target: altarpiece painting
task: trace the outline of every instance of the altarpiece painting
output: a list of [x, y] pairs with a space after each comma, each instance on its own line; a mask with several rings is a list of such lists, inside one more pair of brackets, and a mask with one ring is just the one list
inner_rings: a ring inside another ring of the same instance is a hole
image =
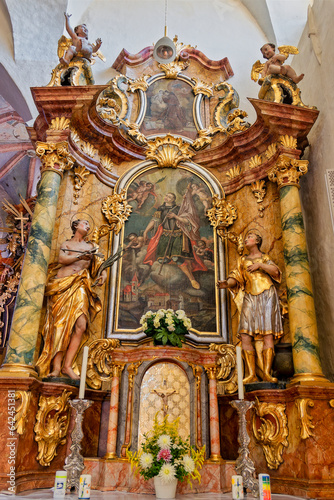
[[138, 174], [128, 185], [128, 201], [132, 208], [132, 213], [125, 225], [123, 246], [125, 250], [120, 266], [118, 291], [117, 330], [136, 330], [141, 316], [149, 310], [156, 311], [161, 308], [183, 309], [191, 319], [194, 330], [205, 333], [217, 332], [214, 257], [215, 242], [213, 232], [206, 215], [206, 210], [210, 207], [212, 194], [208, 185], [198, 174], [186, 168], [158, 168], [154, 167]]

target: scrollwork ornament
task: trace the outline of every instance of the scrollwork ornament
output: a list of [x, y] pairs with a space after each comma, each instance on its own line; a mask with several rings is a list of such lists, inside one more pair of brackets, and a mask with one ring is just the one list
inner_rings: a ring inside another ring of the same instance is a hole
[[57, 173], [62, 177], [63, 171], [71, 169], [75, 161], [68, 151], [68, 143], [64, 141], [56, 143], [47, 143], [38, 141], [36, 144], [36, 153], [40, 158], [42, 162], [42, 166], [41, 170], [42, 174], [45, 171], [50, 170]]
[[57, 454], [56, 450], [59, 445], [65, 444], [67, 432], [69, 424], [69, 399], [71, 392], [64, 390], [61, 396], [57, 396], [46, 397], [41, 394], [39, 401], [39, 409], [36, 416], [36, 423], [34, 429], [36, 435], [35, 440], [38, 444], [38, 454], [36, 458], [40, 465], [49, 467], [51, 462]]
[[[287, 423], [287, 418], [285, 413], [286, 405], [279, 403], [276, 404], [272, 403], [260, 402], [256, 397], [256, 402], [254, 407], [255, 411], [252, 422], [253, 431], [255, 438], [262, 448], [266, 459], [267, 465], [270, 469], [278, 469], [283, 460], [282, 455], [284, 448], [288, 446], [288, 442], [287, 438], [289, 433]], [[260, 420], [260, 427], [258, 427], [258, 417]], [[265, 418], [266, 416], [270, 416], [270, 418]]]
[[187, 61], [173, 61], [173, 62], [166, 64], [158, 64], [158, 67], [164, 72], [167, 79], [176, 79], [179, 73], [184, 70], [189, 66], [189, 62]]
[[[266, 194], [266, 189], [265, 180], [257, 180], [251, 184], [251, 189], [255, 197], [258, 204], [262, 204], [265, 196]], [[264, 209], [263, 205], [259, 205], [258, 210], [259, 208], [259, 216], [262, 217], [265, 215], [263, 213]]]
[[237, 218], [237, 209], [231, 203], [227, 202], [225, 198], [220, 199], [218, 195], [214, 194], [212, 198], [212, 208], [207, 211], [207, 215], [210, 221], [211, 225], [216, 228], [221, 227], [230, 227]]
[[137, 123], [132, 123], [127, 119], [125, 120], [120, 120], [120, 122], [124, 125], [127, 130], [127, 134], [128, 134], [130, 138], [134, 139], [139, 145], [145, 145], [148, 143], [146, 137], [139, 131], [140, 125]]
[[127, 203], [126, 196], [126, 192], [124, 189], [119, 193], [115, 193], [105, 198], [102, 202], [102, 212], [105, 216], [108, 221], [109, 225], [109, 231], [113, 231], [117, 235], [120, 231], [124, 223], [128, 218], [133, 208]]
[[28, 420], [28, 413], [30, 408], [31, 398], [31, 392], [27, 391], [15, 390], [15, 399], [21, 402], [16, 409], [15, 422], [14, 426], [18, 434], [23, 435], [25, 431], [25, 427]]
[[99, 339], [89, 344], [89, 354], [87, 368], [87, 384], [94, 389], [100, 389], [103, 381], [107, 381], [111, 379], [113, 375], [114, 365], [112, 359], [113, 351], [121, 345], [118, 339]]
[[195, 153], [190, 150], [190, 146], [183, 142], [181, 138], [177, 138], [169, 134], [164, 137], [156, 139], [147, 143], [148, 149], [146, 155], [147, 159], [155, 161], [160, 168], [169, 167], [176, 168], [180, 162], [190, 160]]
[[309, 398], [304, 398], [302, 399], [297, 399], [295, 402], [298, 411], [298, 415], [300, 419], [301, 423], [300, 434], [301, 439], [306, 439], [314, 435], [312, 429], [316, 428], [312, 423], [312, 416], [307, 413], [307, 407], [314, 407], [314, 402]]
[[78, 204], [78, 202], [79, 194], [82, 188], [87, 181], [87, 179], [90, 174], [89, 170], [88, 170], [83, 166], [77, 166], [75, 167], [74, 168], [74, 204]]
[[212, 343], [209, 347], [210, 351], [217, 351], [216, 367], [217, 365], [217, 372], [216, 376], [218, 384], [218, 394], [234, 394], [237, 390], [237, 381], [236, 358], [236, 353], [234, 345], [226, 344], [216, 344]]
[[300, 187], [299, 182], [299, 178], [303, 175], [307, 173], [308, 169], [308, 160], [299, 160], [293, 159], [285, 155], [280, 155], [278, 160], [276, 164], [273, 168], [268, 175], [269, 180], [277, 183], [279, 189], [285, 186], [293, 186]]
[[144, 92], [146, 92], [149, 86], [149, 85], [147, 81], [150, 77], [150, 75], [143, 75], [142, 77], [138, 78], [135, 80], [129, 80], [128, 83], [128, 87], [129, 91], [133, 93], [137, 90], [141, 90]]
[[202, 149], [212, 143], [212, 139], [215, 134], [219, 132], [224, 133], [226, 133], [226, 129], [220, 126], [216, 127], [209, 126], [208, 128], [199, 130], [198, 133], [198, 137], [193, 141], [192, 146], [193, 149], [198, 150]]

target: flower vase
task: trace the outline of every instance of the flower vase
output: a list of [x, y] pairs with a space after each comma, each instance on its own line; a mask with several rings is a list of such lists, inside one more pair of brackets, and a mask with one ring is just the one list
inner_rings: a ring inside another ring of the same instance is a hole
[[158, 476], [154, 476], [154, 483], [156, 495], [157, 500], [158, 499], [175, 499], [177, 484], [178, 481], [177, 478], [173, 478], [170, 482], [166, 483], [161, 480]]

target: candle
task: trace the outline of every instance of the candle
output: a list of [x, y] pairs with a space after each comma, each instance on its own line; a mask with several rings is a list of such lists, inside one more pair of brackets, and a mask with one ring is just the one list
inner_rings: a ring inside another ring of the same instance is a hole
[[242, 354], [242, 350], [240, 346], [237, 346], [236, 349], [237, 370], [238, 382], [238, 399], [243, 401], [244, 397], [243, 374]]
[[87, 369], [88, 355], [88, 346], [85, 346], [83, 350], [82, 364], [81, 371], [80, 381], [79, 394], [79, 399], [84, 399], [85, 390], [86, 376]]

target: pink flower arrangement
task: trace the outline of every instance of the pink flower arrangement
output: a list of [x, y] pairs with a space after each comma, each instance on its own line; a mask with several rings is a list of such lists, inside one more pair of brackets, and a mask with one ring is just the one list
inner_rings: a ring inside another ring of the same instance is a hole
[[171, 453], [169, 449], [161, 449], [158, 454], [157, 456], [157, 460], [161, 460], [162, 459], [167, 462], [169, 462], [170, 461], [172, 457]]

